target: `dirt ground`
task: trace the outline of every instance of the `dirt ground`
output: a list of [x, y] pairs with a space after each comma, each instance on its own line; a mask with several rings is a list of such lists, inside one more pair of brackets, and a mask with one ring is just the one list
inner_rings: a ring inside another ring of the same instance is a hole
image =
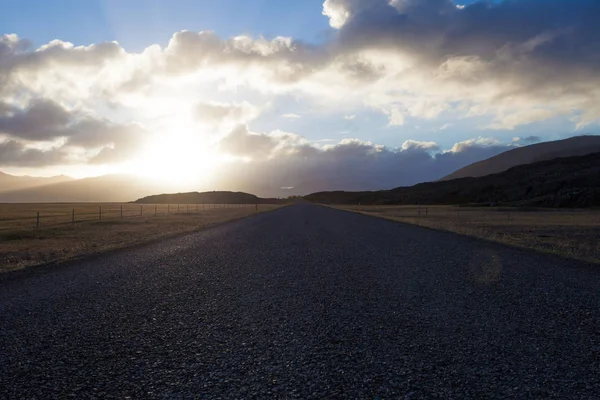
[[[178, 205], [164, 206], [144, 205], [140, 211], [140, 205], [132, 204], [105, 204], [101, 205], [79, 204], [1, 204], [0, 209], [0, 273], [35, 265], [62, 261], [160, 238], [171, 236], [175, 234], [200, 230], [225, 222], [281, 207], [280, 205], [204, 205], [204, 210], [200, 204], [196, 212], [196, 205]], [[40, 212], [40, 223], [37, 229], [37, 212]], [[122, 205], [124, 212], [123, 218], [119, 217]], [[75, 209], [75, 223], [72, 222], [72, 213]], [[99, 207], [103, 208], [101, 221]]]
[[362, 206], [336, 206], [339, 208], [426, 227], [449, 231], [540, 251], [557, 254], [571, 258], [600, 263], [600, 210], [589, 210], [492, 208], [443, 206]]

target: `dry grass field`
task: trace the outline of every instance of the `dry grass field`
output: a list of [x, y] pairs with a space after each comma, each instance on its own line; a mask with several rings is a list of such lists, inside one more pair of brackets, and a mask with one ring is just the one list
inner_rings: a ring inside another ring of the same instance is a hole
[[462, 207], [450, 206], [420, 206], [420, 216], [418, 206], [335, 206], [339, 208], [435, 229], [444, 230], [526, 248], [557, 254], [571, 258], [600, 263], [600, 210], [531, 209]]
[[[0, 273], [40, 264], [62, 261], [155, 239], [167, 237], [179, 233], [195, 231], [257, 213], [255, 205], [197, 205], [162, 205], [118, 204], [109, 204], [0, 204]], [[260, 204], [257, 212], [272, 210], [282, 205], [268, 205]], [[37, 212], [41, 214], [37, 228]], [[73, 223], [73, 210], [75, 210], [75, 218]]]

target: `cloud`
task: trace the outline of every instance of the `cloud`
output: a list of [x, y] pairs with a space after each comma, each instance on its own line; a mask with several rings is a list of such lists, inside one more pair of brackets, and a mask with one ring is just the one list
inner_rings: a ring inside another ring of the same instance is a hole
[[323, 4], [323, 10], [322, 14], [329, 18], [330, 26], [337, 29], [341, 28], [349, 22], [361, 15], [376, 13], [383, 7], [386, 5], [385, 2], [378, 0], [369, 1], [361, 0], [326, 0]]
[[[192, 32], [188, 31], [182, 31], [174, 34], [163, 53], [164, 68], [163, 72], [169, 75], [179, 75], [200, 70], [208, 70], [218, 66], [231, 68], [222, 72], [238, 74], [243, 77], [247, 77], [258, 70], [262, 78], [272, 80], [276, 83], [284, 84], [296, 81], [310, 74], [323, 63], [327, 61], [327, 55], [323, 49], [284, 37], [278, 37], [272, 40], [267, 40], [263, 38], [254, 39], [247, 36], [238, 36], [224, 40], [211, 31]], [[266, 83], [261, 79], [260, 84]], [[213, 70], [212, 73], [220, 73]]]
[[497, 146], [500, 144], [495, 138], [478, 137], [478, 138], [469, 139], [461, 142], [455, 143], [451, 149], [447, 152], [455, 153], [459, 153], [467, 151], [472, 148], [476, 147], [483, 148], [487, 148]]
[[286, 154], [308, 144], [304, 138], [295, 134], [278, 130], [272, 132], [268, 134], [251, 132], [247, 125], [237, 125], [228, 135], [221, 139], [218, 144], [220, 151], [230, 155], [242, 158], [250, 158], [254, 160], [268, 159], [279, 154]]
[[234, 129], [224, 138], [220, 141], [219, 146], [220, 150], [224, 153], [240, 157], [251, 157], [268, 158], [277, 145], [277, 141], [269, 135], [250, 132], [246, 125], [239, 125]]
[[392, 108], [389, 112], [388, 114], [389, 120], [388, 126], [400, 126], [404, 125], [405, 121], [405, 117], [403, 112], [396, 108]]
[[15, 34], [0, 35], [0, 97], [9, 97], [17, 92], [21, 98], [28, 99], [40, 97], [48, 97], [57, 100], [72, 100], [75, 95], [80, 102], [84, 96], [106, 96], [120, 82], [128, 78], [131, 68], [126, 62], [134, 56], [126, 53], [116, 42], [106, 42], [85, 46], [75, 46], [71, 43], [58, 40], [54, 40], [37, 48], [33, 48], [30, 41], [19, 37]]
[[356, 115], [352, 114], [354, 115], [348, 115], [344, 116], [344, 119], [347, 120], [351, 121], [356, 119]]
[[531, 135], [533, 136], [528, 136], [521, 139], [524, 143], [529, 143], [529, 144], [541, 142], [542, 141], [541, 137]]
[[516, 111], [509, 115], [498, 115], [491, 124], [486, 127], [487, 129], [500, 130], [512, 130], [519, 126], [542, 120], [548, 119], [559, 115], [563, 113], [546, 109], [529, 109], [531, 110]]
[[67, 152], [59, 148], [54, 148], [43, 150], [26, 147], [23, 143], [13, 140], [0, 141], [0, 166], [5, 167], [42, 167], [69, 163], [69, 157]]
[[[0, 103], [0, 134], [11, 139], [4, 143], [4, 152], [14, 148], [15, 156], [6, 158], [14, 166], [21, 160], [25, 166], [30, 166], [35, 162], [31, 159], [36, 155], [40, 157], [40, 166], [47, 165], [50, 160], [58, 162], [64, 161], [65, 154], [89, 151], [99, 153], [95, 156], [84, 157], [79, 161], [94, 163], [106, 163], [117, 162], [126, 160], [137, 152], [146, 135], [143, 128], [137, 124], [118, 124], [106, 119], [96, 118], [76, 110], [70, 110], [51, 100], [45, 99], [36, 99], [22, 108], [15, 107]], [[45, 151], [36, 149], [36, 144], [56, 143], [52, 150]], [[30, 147], [24, 146], [25, 142], [29, 143]]]
[[416, 149], [431, 150], [439, 150], [437, 143], [431, 141], [427, 142], [412, 140], [408, 140], [404, 142], [402, 146], [402, 150]]
[[300, 119], [301, 117], [300, 115], [293, 113], [289, 113], [282, 115], [283, 118], [288, 119]]
[[[569, 114], [575, 109], [586, 110], [580, 118], [582, 126], [600, 118], [599, 98], [600, 60], [594, 56], [600, 49], [600, 31], [595, 28], [600, 12], [600, 3], [593, 0], [582, 0], [574, 2], [531, 0], [521, 1], [479, 2], [459, 8], [450, 0], [325, 0], [323, 14], [330, 18], [330, 25], [339, 30], [336, 44], [338, 53], [362, 53], [366, 63], [383, 65], [382, 79], [390, 89], [372, 93], [366, 100], [378, 106], [394, 100], [404, 103], [413, 116], [428, 119], [447, 109], [469, 113], [473, 108], [496, 117], [490, 129], [511, 129], [516, 126], [546, 119], [559, 114]], [[436, 107], [418, 107], [428, 101], [438, 102]]]
[[600, 50], [600, 30], [596, 29], [600, 6], [596, 0], [532, 0], [491, 2], [483, 1], [460, 7], [450, 0], [325, 0], [322, 12], [337, 31], [326, 43], [315, 45], [285, 37], [270, 40], [260, 37], [238, 36], [223, 38], [210, 31], [177, 31], [165, 47], [153, 45], [139, 53], [128, 53], [115, 42], [101, 43], [83, 47], [56, 40], [34, 50], [30, 42], [15, 35], [3, 35], [0, 40], [0, 86], [4, 92], [26, 93], [68, 102], [67, 97], [77, 94], [83, 104], [94, 110], [103, 102], [119, 106], [130, 93], [153, 95], [168, 92], [169, 85], [198, 89], [203, 85], [218, 82], [227, 90], [242, 87], [274, 95], [291, 92], [307, 96], [317, 104], [332, 107], [342, 101], [347, 107], [367, 106], [387, 114], [390, 126], [402, 125], [406, 116], [433, 120], [444, 112], [460, 116], [492, 116], [493, 122], [482, 127], [488, 129], [508, 129], [560, 115], [574, 115], [579, 128], [600, 119], [600, 61], [596, 55]]
[[[250, 133], [246, 127], [240, 127], [221, 143], [222, 148], [229, 148], [229, 153], [252, 158], [251, 162], [231, 163], [223, 167], [219, 179], [223, 187], [254, 191], [269, 196], [303, 194], [324, 190], [373, 190], [410, 185], [425, 181], [436, 180], [471, 163], [496, 155], [512, 148], [488, 138], [476, 138], [455, 144], [450, 150], [441, 150], [437, 143], [407, 140], [400, 149], [396, 149], [355, 139], [345, 139], [334, 145], [326, 145], [320, 148], [307, 143], [297, 136], [292, 141], [286, 134], [281, 135]], [[236, 144], [235, 149], [230, 149], [232, 142]], [[284, 193], [280, 188], [287, 188]]]
[[62, 136], [69, 136], [69, 123], [71, 119], [71, 115], [67, 110], [51, 100], [40, 99], [32, 102], [27, 108], [21, 109], [5, 105], [0, 109], [4, 108], [4, 112], [0, 112], [0, 132], [18, 138], [34, 140], [47, 140]]
[[239, 104], [231, 103], [198, 103], [194, 109], [194, 116], [199, 121], [207, 124], [218, 125], [222, 123], [236, 124], [248, 122], [256, 118], [260, 115], [261, 109], [245, 101]]
[[542, 137], [531, 135], [533, 136], [522, 137], [524, 138], [518, 137], [513, 138], [513, 143], [521, 144], [522, 143], [527, 145], [532, 144], [534, 144], [542, 141]]
[[[452, 0], [325, 0], [322, 12], [336, 32], [320, 45], [284, 37], [270, 39], [241, 35], [225, 39], [210, 31], [174, 33], [166, 46], [152, 45], [138, 53], [128, 52], [115, 41], [80, 47], [57, 39], [36, 48], [29, 41], [14, 34], [0, 35], [0, 128], [5, 152], [12, 148], [17, 156], [7, 158], [13, 164], [37, 154], [41, 160], [63, 162], [63, 151], [76, 156], [83, 163], [111, 163], [131, 157], [145, 140], [153, 116], [173, 113], [175, 119], [187, 121], [191, 109], [190, 131], [203, 124], [219, 127], [219, 133], [228, 132], [219, 145], [223, 152], [283, 168], [299, 168], [299, 173], [290, 170], [278, 187], [296, 187], [301, 177], [309, 182], [308, 170], [318, 177], [322, 167], [350, 180], [352, 174], [363, 183], [372, 178], [375, 184], [410, 182], [413, 177], [397, 180], [387, 173], [389, 166], [408, 169], [407, 159], [424, 170], [414, 177], [429, 179], [438, 165], [454, 166], [474, 157], [487, 155], [506, 147], [492, 140], [478, 138], [460, 142], [445, 151], [419, 141], [406, 142], [407, 148], [392, 149], [363, 142], [346, 141], [319, 149], [290, 133], [252, 133], [244, 124], [257, 118], [263, 109], [249, 103], [287, 95], [327, 114], [339, 115], [341, 106], [347, 121], [353, 120], [358, 109], [370, 108], [387, 116], [389, 126], [400, 126], [413, 119], [485, 118], [480, 129], [509, 129], [558, 116], [571, 117], [578, 128], [600, 119], [600, 31], [596, 28], [600, 13], [600, 2], [593, 0], [566, 1], [562, 0], [482, 1], [460, 7]], [[369, 170], [363, 173], [351, 162], [353, 156]], [[227, 100], [219, 103], [211, 100], [216, 97]]]

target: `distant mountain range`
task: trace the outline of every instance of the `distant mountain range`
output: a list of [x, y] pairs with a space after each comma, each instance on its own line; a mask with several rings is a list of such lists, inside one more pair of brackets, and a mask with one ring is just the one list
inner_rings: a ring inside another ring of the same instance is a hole
[[315, 193], [304, 197], [309, 201], [328, 204], [360, 204], [364, 205], [383, 204], [401, 204], [492, 205], [551, 207], [600, 207], [600, 152], [583, 156], [560, 158], [517, 166], [503, 172], [482, 177], [457, 179], [419, 184], [411, 187], [401, 187], [390, 190], [370, 192], [345, 192], [341, 191]]
[[72, 181], [74, 179], [64, 175], [49, 177], [16, 176], [0, 172], [0, 193], [26, 189], [36, 187]]
[[148, 196], [137, 200], [136, 203], [151, 204], [277, 204], [282, 203], [282, 200], [271, 198], [261, 198], [254, 195], [242, 192], [216, 191], [202, 193], [194, 192], [156, 195]]
[[[209, 189], [208, 184], [198, 185], [184, 185], [167, 184], [150, 179], [132, 175], [109, 175], [80, 179], [75, 179], [65, 176], [58, 176], [46, 178], [23, 176], [14, 176], [0, 172], [0, 203], [5, 202], [127, 202], [158, 193], [172, 193], [178, 191], [204, 190]], [[441, 179], [442, 182], [465, 177], [480, 177], [505, 171], [515, 166], [564, 157], [584, 155], [600, 151], [600, 136], [579, 136], [559, 141], [548, 142], [512, 149], [494, 157], [469, 165]], [[239, 180], [229, 178], [222, 181], [219, 188], [235, 191], [241, 190], [268, 196], [287, 196], [286, 191], [281, 188], [272, 188], [273, 184], [269, 180], [248, 182], [243, 179]], [[333, 181], [316, 179], [296, 186], [294, 194], [318, 190], [326, 190], [331, 187], [354, 188], [378, 188], [355, 177], [351, 181]], [[197, 199], [198, 203], [210, 203], [231, 202], [217, 198], [212, 201], [204, 197]], [[190, 192], [192, 200], [197, 192]], [[193, 204], [197, 200], [181, 202]]]
[[166, 187], [151, 180], [129, 175], [106, 175], [102, 176], [75, 180], [71, 178], [63, 181], [59, 180], [55, 182], [41, 181], [39, 185], [10, 191], [0, 191], [0, 202], [125, 202], [151, 194], [163, 192]]
[[451, 174], [439, 180], [443, 181], [468, 177], [479, 177], [502, 172], [516, 166], [526, 164], [555, 159], [561, 157], [580, 156], [600, 152], [600, 136], [579, 136], [561, 140], [541, 143], [517, 148], [510, 150], [488, 159], [474, 163], [458, 170]]

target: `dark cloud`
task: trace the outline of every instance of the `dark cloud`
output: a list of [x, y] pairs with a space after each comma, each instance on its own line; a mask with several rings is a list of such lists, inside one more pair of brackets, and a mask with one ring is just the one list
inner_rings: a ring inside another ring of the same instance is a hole
[[268, 157], [275, 148], [277, 144], [277, 141], [269, 135], [250, 133], [246, 125], [238, 125], [231, 133], [220, 141], [219, 146], [220, 150], [225, 153], [236, 156], [264, 158]]
[[[52, 71], [45, 78], [87, 67], [115, 66], [89, 93], [110, 97], [125, 88], [129, 91], [149, 89], [158, 77], [194, 74], [201, 80], [227, 79], [263, 90], [303, 90], [318, 95], [350, 92], [355, 87], [367, 88], [382, 81], [390, 82], [374, 88], [367, 104], [391, 116], [393, 107], [405, 108], [414, 116], [427, 118], [426, 109], [419, 111], [410, 105], [429, 97], [439, 103], [440, 110], [462, 103], [528, 110], [508, 124], [494, 123], [495, 128], [506, 128], [580, 110], [583, 125], [600, 117], [600, 29], [596, 28], [600, 15], [600, 2], [596, 0], [560, 0], [480, 1], [459, 9], [453, 0], [325, 0], [324, 11], [337, 31], [326, 43], [314, 45], [287, 38], [264, 39], [241, 36], [224, 39], [209, 31], [196, 32], [182, 31], [174, 34], [166, 47], [151, 46], [139, 55], [127, 54], [117, 43], [109, 42], [78, 48], [66, 42], [54, 41], [34, 51], [29, 42], [14, 35], [0, 36], [0, 90], [9, 82], [21, 82], [29, 91], [39, 83], [36, 76], [28, 76], [27, 72]], [[475, 113], [508, 116], [499, 111], [481, 107]], [[217, 108], [198, 111], [204, 116], [225, 111]], [[465, 113], [471, 109], [467, 105], [459, 110]]]
[[[260, 191], [262, 195], [276, 196], [284, 196], [292, 194], [305, 194], [322, 190], [376, 190], [411, 185], [421, 182], [436, 180], [456, 170], [474, 162], [491, 157], [509, 149], [506, 145], [488, 144], [473, 140], [455, 145], [452, 151], [431, 154], [432, 150], [438, 147], [433, 143], [411, 141], [402, 149], [394, 149], [356, 140], [345, 140], [338, 144], [321, 149], [306, 145], [288, 145], [278, 142], [277, 138], [269, 135], [251, 135], [253, 140], [260, 140], [261, 154], [270, 153], [270, 157], [243, 164], [234, 163], [224, 168], [220, 182], [230, 189]], [[253, 152], [244, 146], [241, 150], [244, 155]], [[243, 129], [236, 134], [245, 134]]]
[[507, 87], [507, 92], [531, 90], [547, 97], [549, 89], [555, 93], [573, 93], [587, 89], [581, 84], [590, 80], [598, 81], [600, 62], [600, 30], [597, 26], [600, 15], [600, 2], [593, 0], [530, 0], [491, 2], [481, 1], [459, 9], [452, 0], [396, 0], [391, 5], [385, 0], [328, 0], [324, 3], [333, 23], [343, 20], [343, 24], [339, 25], [338, 44], [343, 51], [355, 51], [359, 48], [375, 48], [406, 53], [433, 67], [439, 67], [449, 59], [460, 57], [486, 63], [485, 75], [460, 77], [459, 72], [453, 78], [467, 80], [485, 78], [487, 74], [495, 79], [509, 79], [520, 85]]
[[22, 143], [12, 140], [0, 142], [0, 166], [7, 167], [41, 167], [64, 164], [68, 163], [68, 153], [60, 148], [54, 148], [47, 150], [42, 150], [30, 148], [26, 148]]
[[237, 67], [246, 68], [253, 66], [266, 67], [272, 78], [282, 82], [291, 82], [296, 81], [314, 72], [329, 61], [329, 57], [325, 48], [286, 38], [279, 38], [269, 41], [262, 39], [254, 40], [250, 37], [240, 36], [229, 39], [222, 39], [213, 32], [209, 31], [194, 32], [188, 31], [182, 31], [173, 35], [166, 49], [166, 72], [170, 74], [179, 74], [199, 69], [208, 65], [233, 65]]
[[97, 68], [107, 61], [112, 60], [125, 54], [124, 50], [115, 42], [107, 42], [86, 46], [74, 46], [70, 43], [55, 40], [33, 51], [31, 41], [18, 37], [17, 35], [0, 35], [0, 70], [3, 74], [26, 72], [34, 72], [56, 66], [63, 68], [72, 67], [78, 68], [93, 67]]
[[258, 108], [246, 102], [238, 104], [220, 103], [200, 103], [195, 106], [194, 115], [198, 121], [211, 124], [219, 124], [223, 122], [246, 122], [258, 116], [259, 112]]
[[[300, 83], [315, 78], [305, 86], [293, 84], [291, 88], [327, 92], [327, 79], [320, 74], [326, 73], [351, 85], [367, 86], [386, 78], [391, 84], [382, 89], [389, 97], [377, 106], [388, 114], [395, 100], [403, 103], [418, 116], [429, 117], [411, 108], [410, 104], [432, 95], [443, 110], [458, 102], [521, 110], [501, 111], [481, 108], [476, 111], [509, 117], [514, 114], [508, 123], [494, 122], [493, 127], [506, 129], [561, 113], [568, 114], [577, 109], [583, 111], [582, 120], [584, 124], [600, 118], [600, 94], [597, 89], [600, 84], [600, 29], [596, 28], [600, 15], [600, 2], [593, 0], [564, 1], [560, 0], [482, 1], [460, 8], [451, 0], [325, 0], [324, 13], [338, 31], [329, 42], [318, 46], [282, 38], [270, 41], [245, 37], [222, 39], [211, 32], [180, 32], [174, 35], [165, 51], [165, 72], [175, 74], [205, 69], [209, 74], [211, 66], [230, 65], [234, 74], [249, 75], [259, 69], [262, 79], [255, 82], [284, 85]], [[402, 93], [414, 96], [408, 99]]]
[[35, 140], [48, 140], [62, 136], [68, 136], [69, 123], [71, 119], [70, 113], [65, 109], [53, 101], [47, 100], [34, 100], [26, 109], [20, 109], [11, 107], [4, 105], [4, 113], [0, 113], [0, 132], [12, 136], [24, 139]]
[[[145, 134], [144, 129], [136, 124], [117, 124], [105, 119], [94, 118], [83, 113], [67, 109], [55, 102], [45, 99], [33, 100], [26, 108], [17, 108], [0, 103], [0, 133], [17, 140], [26, 140], [32, 142], [46, 142], [61, 138], [65, 138], [64, 148], [75, 146], [86, 150], [95, 149], [100, 149], [100, 154], [91, 159], [91, 163], [105, 163], [123, 161], [134, 155], [144, 140]], [[13, 163], [23, 159], [28, 163], [30, 157], [39, 154], [44, 164], [48, 158], [48, 154], [31, 150], [16, 151], [20, 155], [13, 159]], [[18, 142], [13, 140], [8, 142], [6, 149], [15, 147]]]
[[[129, 158], [144, 139], [144, 129], [138, 125], [117, 123], [65, 107], [61, 104], [81, 104], [78, 95], [92, 97], [99, 92], [106, 100], [91, 100], [94, 106], [107, 104], [115, 90], [147, 88], [151, 98], [153, 78], [168, 86], [166, 76], [188, 75], [211, 81], [213, 73], [234, 81], [242, 74], [248, 85], [266, 91], [276, 86], [313, 93], [320, 102], [332, 92], [350, 96], [354, 88], [364, 88], [358, 101], [390, 115], [390, 125], [403, 123], [406, 116], [433, 118], [449, 108], [473, 116], [493, 114], [498, 117], [489, 127], [504, 129], [576, 111], [586, 123], [600, 117], [600, 0], [516, 0], [477, 2], [460, 9], [450, 0], [325, 0], [324, 11], [337, 31], [325, 44], [313, 45], [285, 38], [270, 40], [240, 36], [224, 40], [212, 32], [177, 32], [164, 49], [154, 45], [141, 54], [128, 54], [116, 43], [103, 43], [81, 48], [58, 40], [34, 50], [30, 42], [13, 35], [0, 36], [0, 98], [32, 99], [25, 107], [0, 102], [0, 133], [12, 140], [3, 142], [3, 156], [12, 164], [39, 155], [42, 164], [54, 159], [54, 153], [24, 147], [22, 143], [52, 141], [64, 137], [66, 146], [95, 151], [92, 163], [107, 163]], [[329, 188], [367, 189], [398, 186], [438, 178], [469, 163], [498, 153], [507, 147], [473, 141], [456, 144], [452, 152], [441, 152], [435, 143], [407, 141], [401, 150], [350, 140], [321, 149], [303, 143], [293, 134], [268, 135], [252, 133], [241, 124], [219, 143], [221, 152], [255, 159], [234, 173], [252, 180], [259, 176], [272, 187], [317, 187], [316, 180]], [[236, 123], [251, 119], [257, 110], [246, 104], [201, 103], [193, 111], [198, 120], [211, 123], [227, 120]], [[114, 66], [99, 80], [80, 88], [72, 82], [114, 62]], [[533, 136], [518, 140], [519, 144], [534, 143], [541, 139]], [[490, 107], [498, 105], [515, 110], [490, 111]], [[118, 63], [126, 55], [128, 63]]]
[[541, 137], [531, 135], [533, 136], [529, 136], [522, 138], [521, 137], [521, 141], [528, 144], [532, 144], [540, 142], [542, 140]]
[[[143, 128], [136, 124], [129, 124], [119, 125], [106, 122], [102, 128], [102, 134], [98, 136], [92, 135], [88, 137], [89, 141], [82, 141], [82, 136], [75, 136], [79, 142], [68, 142], [68, 144], [78, 144], [84, 146], [95, 146], [93, 147], [103, 146], [99, 153], [87, 161], [91, 164], [108, 164], [121, 162], [129, 160], [139, 154], [140, 148], [146, 139], [147, 134]], [[102, 140], [97, 139], [102, 138]]]

